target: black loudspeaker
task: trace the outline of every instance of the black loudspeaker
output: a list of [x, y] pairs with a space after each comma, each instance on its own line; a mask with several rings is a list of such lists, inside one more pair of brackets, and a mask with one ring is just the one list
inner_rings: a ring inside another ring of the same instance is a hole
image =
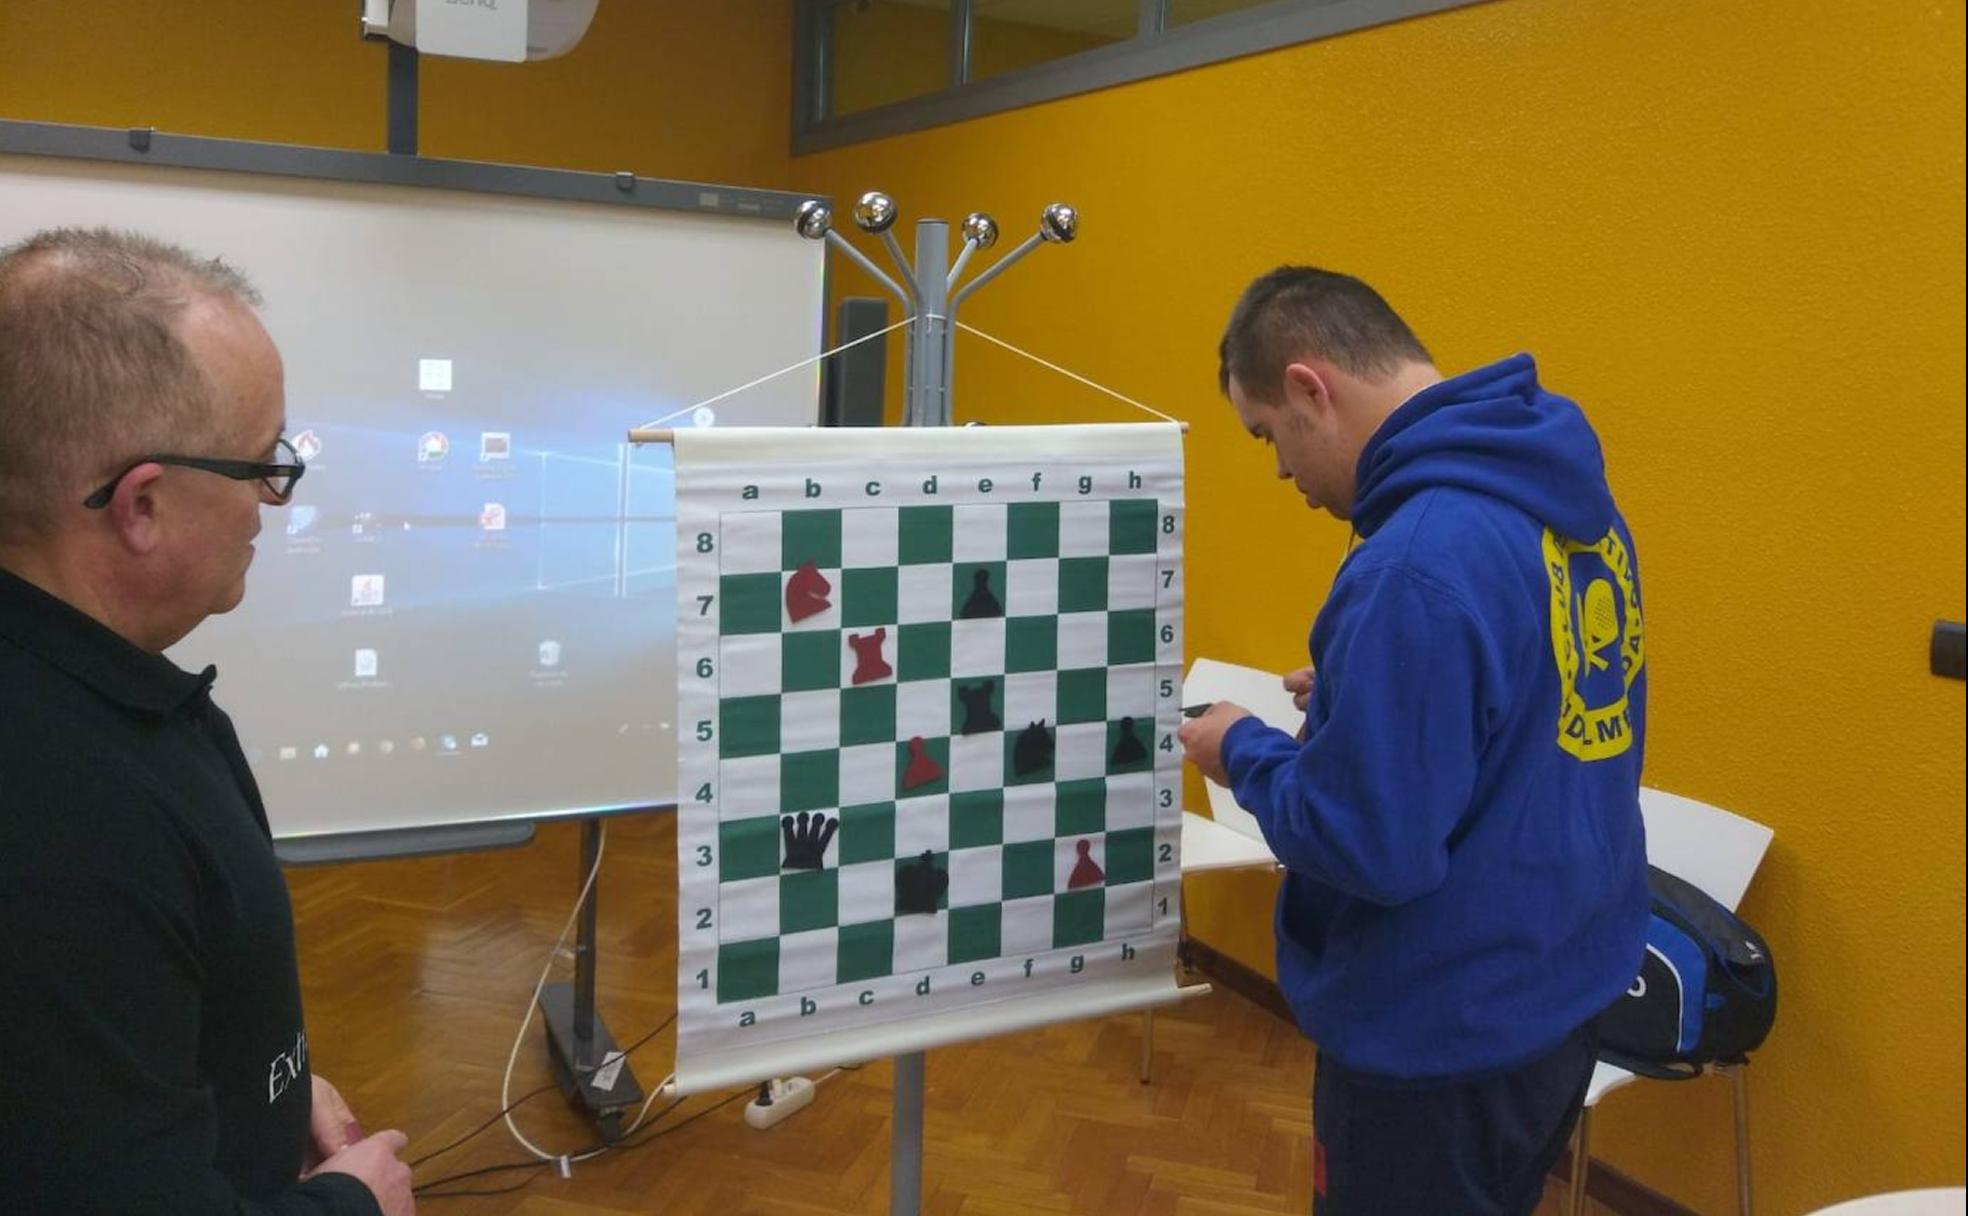
[[[883, 424], [888, 338], [885, 334], [828, 357], [823, 362], [821, 384], [821, 426], [879, 426]], [[887, 302], [881, 298], [848, 298], [839, 302], [833, 343], [838, 346], [881, 332], [889, 323]]]

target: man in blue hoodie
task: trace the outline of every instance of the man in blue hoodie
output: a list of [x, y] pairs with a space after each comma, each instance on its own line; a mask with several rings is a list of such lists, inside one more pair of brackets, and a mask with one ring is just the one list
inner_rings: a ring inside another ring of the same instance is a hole
[[1181, 729], [1187, 757], [1251, 811], [1287, 872], [1275, 917], [1280, 985], [1320, 1056], [1314, 1091], [1315, 1213], [1530, 1213], [1571, 1133], [1593, 1065], [1592, 1021], [1636, 976], [1649, 906], [1639, 796], [1646, 688], [1639, 579], [1633, 540], [1610, 497], [1597, 438], [1577, 405], [1543, 390], [1526, 354], [1444, 380], [1414, 333], [1373, 289], [1349, 275], [1285, 266], [1252, 283], [1234, 309], [1221, 344], [1221, 386], [1251, 435], [1275, 448], [1277, 475], [1358, 533], [1309, 635], [1311, 668], [1287, 679], [1308, 715], [1296, 738], [1224, 702]]

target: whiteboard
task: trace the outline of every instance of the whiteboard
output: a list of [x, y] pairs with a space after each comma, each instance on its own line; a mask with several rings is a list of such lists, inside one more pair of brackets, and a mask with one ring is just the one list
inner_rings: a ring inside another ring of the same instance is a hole
[[[694, 416], [690, 403], [820, 352], [824, 246], [798, 238], [784, 217], [798, 197], [666, 183], [612, 183], [644, 195], [642, 207], [291, 175], [296, 149], [185, 139], [182, 145], [251, 161], [261, 146], [273, 173], [9, 154], [0, 140], [0, 246], [55, 224], [127, 226], [226, 259], [252, 277], [266, 299], [261, 316], [285, 358], [289, 435], [313, 454], [292, 506], [268, 509], [242, 607], [206, 623], [169, 654], [182, 667], [218, 666], [215, 697], [232, 714], [281, 840], [531, 819], [671, 804], [674, 800], [674, 500], [668, 448], [629, 448], [625, 428], [684, 412], [667, 425], [812, 425], [817, 411], [817, 374], [789, 375]], [[534, 194], [611, 178], [449, 163], [432, 180], [516, 174]], [[403, 158], [315, 152], [372, 176], [402, 175]], [[751, 216], [658, 209], [645, 196], [658, 186], [703, 210], [741, 205]], [[4, 123], [0, 135], [51, 130]]]

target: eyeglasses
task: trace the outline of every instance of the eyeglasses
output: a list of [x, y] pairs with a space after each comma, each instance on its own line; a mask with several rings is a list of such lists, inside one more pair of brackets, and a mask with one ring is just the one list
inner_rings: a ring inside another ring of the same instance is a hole
[[233, 480], [245, 481], [258, 480], [277, 503], [288, 502], [306, 466], [284, 435], [276, 441], [277, 454], [286, 458], [275, 462], [261, 462], [156, 454], [146, 456], [130, 464], [82, 502], [87, 509], [100, 509], [107, 506], [120, 482], [131, 472], [147, 463], [190, 468], [215, 473]]

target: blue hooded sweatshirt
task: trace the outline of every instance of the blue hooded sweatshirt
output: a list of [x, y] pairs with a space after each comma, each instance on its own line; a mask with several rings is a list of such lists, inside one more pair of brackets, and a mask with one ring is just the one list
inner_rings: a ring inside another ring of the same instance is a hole
[[1352, 521], [1362, 540], [1343, 564], [1309, 638], [1315, 675], [1302, 741], [1249, 717], [1226, 732], [1222, 754], [1235, 793], [1288, 871], [1275, 918], [1280, 983], [1304, 1032], [1344, 1067], [1399, 1082], [1448, 1082], [1503, 1071], [1542, 1056], [1620, 995], [1638, 972], [1649, 905], [1639, 795], [1646, 691], [1641, 604], [1633, 541], [1611, 498], [1596, 436], [1578, 406], [1539, 387], [1532, 358], [1520, 355], [1425, 388], [1392, 413], [1360, 455]]

